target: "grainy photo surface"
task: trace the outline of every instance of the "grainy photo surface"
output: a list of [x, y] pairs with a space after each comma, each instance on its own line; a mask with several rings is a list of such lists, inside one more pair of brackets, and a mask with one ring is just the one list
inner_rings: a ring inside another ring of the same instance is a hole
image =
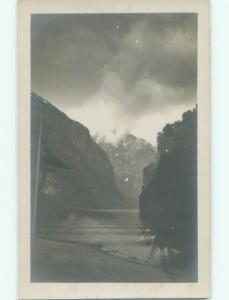
[[209, 68], [208, 5], [205, 0], [189, 1], [176, 0], [146, 1], [114, 1], [30, 0], [21, 0], [19, 12], [19, 231], [19, 291], [21, 299], [97, 299], [207, 297], [209, 293], [210, 279], [210, 167], [209, 102]]
[[32, 14], [31, 19], [31, 157], [31, 225], [33, 230], [31, 238], [31, 280], [35, 282], [190, 282], [197, 281], [197, 85], [197, 14], [187, 13], [154, 13], [150, 14]]

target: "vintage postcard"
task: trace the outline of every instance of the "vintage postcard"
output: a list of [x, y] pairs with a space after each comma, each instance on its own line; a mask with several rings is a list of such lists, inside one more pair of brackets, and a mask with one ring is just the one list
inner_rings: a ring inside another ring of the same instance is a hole
[[19, 299], [30, 299], [197, 298], [210, 296], [210, 65], [209, 2], [204, 0], [50, 0], [21, 0], [18, 4], [18, 39], [19, 179]]

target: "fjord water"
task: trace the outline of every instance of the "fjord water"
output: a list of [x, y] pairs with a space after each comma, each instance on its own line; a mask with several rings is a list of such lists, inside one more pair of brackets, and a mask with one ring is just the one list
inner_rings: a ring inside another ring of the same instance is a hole
[[153, 244], [154, 236], [153, 232], [142, 224], [140, 219], [138, 210], [119, 210], [115, 209], [101, 210], [96, 209], [94, 210], [82, 210], [72, 214], [60, 225], [53, 225], [48, 228], [40, 228], [40, 232], [44, 234], [48, 234], [50, 238], [61, 241], [81, 243], [85, 245], [91, 246], [113, 255], [150, 264], [156, 264], [160, 262], [160, 252]]

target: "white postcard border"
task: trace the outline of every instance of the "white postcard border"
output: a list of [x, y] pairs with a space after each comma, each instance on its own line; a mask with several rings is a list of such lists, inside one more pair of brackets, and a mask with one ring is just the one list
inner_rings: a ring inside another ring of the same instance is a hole
[[[19, 101], [18, 110], [19, 114], [18, 135], [18, 162], [19, 224], [19, 299], [88, 299], [139, 298], [207, 298], [210, 294], [210, 40], [209, 1], [203, 0], [88, 0], [20, 0], [18, 6], [18, 95]], [[192, 283], [30, 283], [30, 277], [30, 111], [29, 107], [30, 97], [30, 15], [34, 13], [130, 13], [187, 12], [198, 13], [198, 283]]]

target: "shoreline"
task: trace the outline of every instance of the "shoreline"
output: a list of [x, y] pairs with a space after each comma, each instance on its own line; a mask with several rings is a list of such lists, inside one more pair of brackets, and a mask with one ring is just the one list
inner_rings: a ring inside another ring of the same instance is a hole
[[97, 247], [94, 247], [75, 242], [70, 242], [40, 238], [37, 238], [30, 242], [32, 247], [31, 256], [31, 281], [34, 282], [176, 282], [168, 272], [159, 267], [141, 263], [124, 257], [115, 256], [108, 252], [103, 251]]
[[160, 269], [159, 266], [159, 265], [142, 260], [135, 258], [136, 257], [126, 255], [121, 253], [117, 250], [113, 250], [111, 249], [106, 251], [99, 245], [93, 245], [86, 244], [88, 243], [74, 241], [61, 239], [55, 238], [45, 238], [43, 237], [39, 239], [41, 239], [51, 241], [59, 242], [61, 243], [82, 245], [82, 246], [91, 248], [95, 250], [96, 251], [109, 255], [125, 260], [129, 260], [128, 261], [133, 263], [142, 265], [146, 266]]

